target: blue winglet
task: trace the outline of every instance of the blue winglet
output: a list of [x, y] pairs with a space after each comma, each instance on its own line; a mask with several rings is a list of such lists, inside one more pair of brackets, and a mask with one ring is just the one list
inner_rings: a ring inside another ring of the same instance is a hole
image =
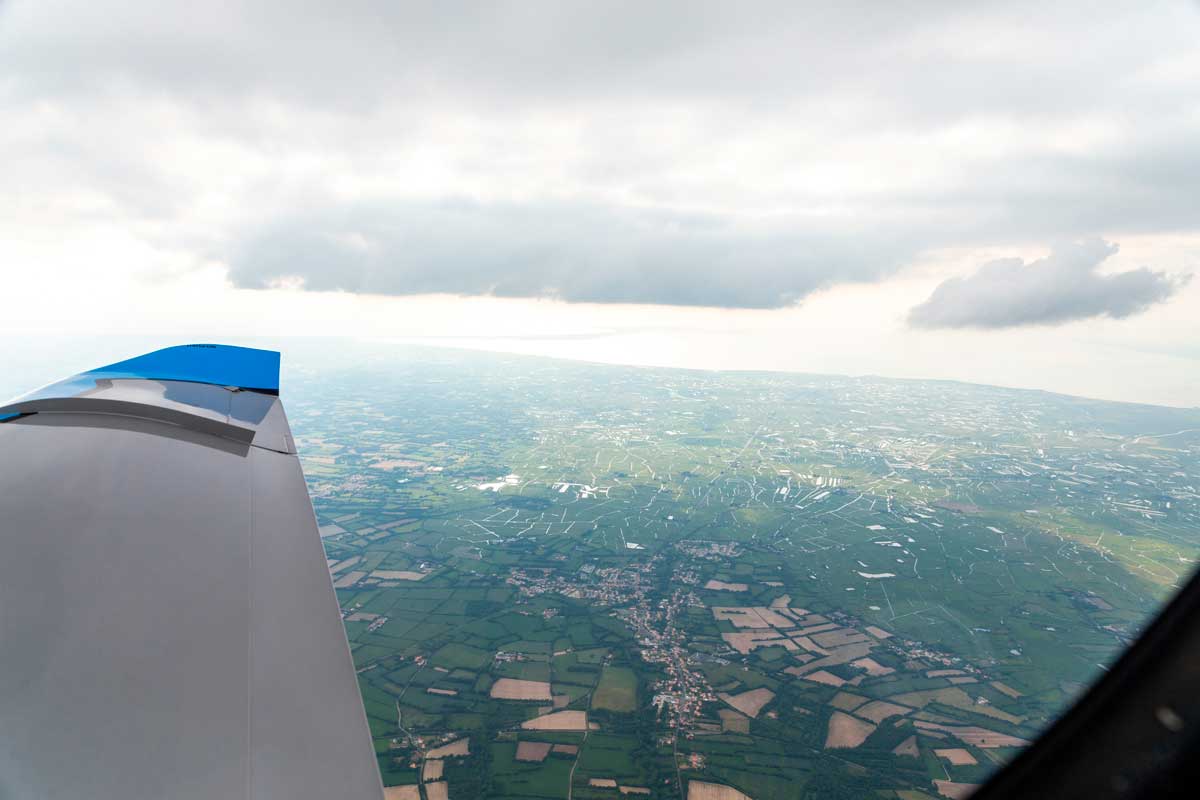
[[278, 395], [279, 383], [280, 353], [273, 351], [216, 344], [188, 344], [164, 349], [88, 371], [85, 375], [109, 378], [136, 378], [154, 380], [173, 380], [230, 386]]

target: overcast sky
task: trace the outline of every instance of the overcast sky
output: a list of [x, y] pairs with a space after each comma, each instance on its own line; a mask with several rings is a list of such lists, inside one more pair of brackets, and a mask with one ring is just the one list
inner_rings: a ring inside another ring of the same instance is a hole
[[1200, 406], [1200, 240], [1200, 3], [970, 3], [572, 3], [225, 2], [212, 4], [0, 0], [0, 331], [10, 340], [42, 334], [147, 334], [169, 340], [336, 335], [429, 342], [630, 363], [951, 378], [1162, 404]]

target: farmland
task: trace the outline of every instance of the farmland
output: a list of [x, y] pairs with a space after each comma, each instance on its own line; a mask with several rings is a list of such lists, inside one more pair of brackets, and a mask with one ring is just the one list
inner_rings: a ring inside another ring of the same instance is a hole
[[1200, 549], [1200, 433], [1200, 413], [961, 384], [833, 377], [624, 368], [430, 349], [365, 347], [334, 360], [297, 367], [287, 386], [288, 409], [338, 595], [384, 782], [399, 796], [469, 798], [753, 797], [952, 796], [1007, 761], [1097, 675], [1189, 573]]

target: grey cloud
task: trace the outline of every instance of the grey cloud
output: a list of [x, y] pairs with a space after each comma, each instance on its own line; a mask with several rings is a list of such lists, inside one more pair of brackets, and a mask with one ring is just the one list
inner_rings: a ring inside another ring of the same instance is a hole
[[896, 270], [915, 250], [901, 238], [883, 241], [877, 236], [852, 245], [844, 237], [783, 227], [765, 228], [737, 224], [715, 217], [575, 204], [503, 205], [448, 201], [435, 204], [398, 203], [382, 207], [363, 206], [323, 208], [277, 221], [236, 244], [226, 257], [234, 285], [255, 288], [300, 278], [307, 289], [397, 295], [440, 293], [510, 297], [547, 297], [579, 302], [774, 308], [789, 305], [832, 283], [877, 280]]
[[1098, 268], [1104, 260], [1118, 251], [1117, 245], [1093, 239], [1057, 248], [1046, 258], [1026, 263], [1019, 259], [1004, 259], [986, 263], [970, 276], [949, 279], [940, 284], [928, 299], [910, 311], [909, 324], [921, 328], [1003, 328], [1030, 325], [1053, 325], [1086, 318], [1105, 316], [1120, 319], [1139, 313], [1169, 298], [1185, 281], [1145, 267], [1115, 274], [1099, 274]]
[[[837, 4], [538, 0], [471, 4], [257, 0], [163, 9], [152, 0], [0, 0], [0, 165], [12, 190], [0, 199], [0, 234], [43, 224], [56, 238], [80, 224], [104, 223], [185, 260], [221, 262], [237, 286], [257, 287], [295, 276], [311, 289], [408, 295], [423, 292], [557, 297], [568, 300], [771, 308], [792, 304], [824, 286], [885, 279], [923, 250], [1197, 230], [1193, 187], [1200, 178], [1200, 83], [1192, 79], [1197, 9], [1173, 3], [962, 4], [847, 2]], [[205, 143], [205, 172], [187, 168], [198, 139]], [[1137, 271], [1127, 281], [1143, 292], [1162, 283]], [[438, 163], [427, 176], [410, 164], [428, 151]], [[475, 196], [479, 202], [447, 202], [443, 196]]]
[[[773, 0], [738, 9], [719, 0], [668, 2], [541, 0], [472, 3], [469, 10], [455, 4], [365, 0], [336, 6], [308, 0], [249, 0], [223, 4], [221, 15], [199, 7], [178, 9], [166, 16], [153, 0], [113, 0], [100, 8], [73, 0], [46, 0], [16, 8], [0, 7], [0, 24], [8, 23], [0, 64], [22, 84], [65, 91], [102, 88], [117, 79], [162, 89], [222, 93], [260, 93], [332, 103], [375, 103], [418, 90], [524, 105], [549, 100], [594, 100], [597, 96], [800, 95], [854, 77], [856, 69], [868, 68], [861, 55], [877, 52], [872, 62], [886, 57], [891, 45], [926, 23], [945, 19], [946, 13], [930, 6], [847, 2], [836, 8], [805, 8], [805, 4]], [[843, 54], [852, 48], [863, 52], [849, 64]]]
[[[666, 2], [552, 0], [472, 3], [469, 11], [455, 4], [365, 0], [337, 5], [309, 0], [247, 0], [223, 4], [220, 15], [203, 6], [181, 7], [165, 15], [153, 0], [115, 0], [101, 4], [64, 0], [0, 3], [0, 67], [14, 90], [76, 93], [131, 83], [156, 92], [193, 92], [209, 103], [231, 95], [265, 96], [326, 106], [408, 103], [433, 96], [503, 108], [586, 105], [599, 99], [738, 102], [763, 109], [813, 101], [834, 110], [846, 97], [878, 108], [894, 119], [944, 118], [1002, 110], [1039, 114], [1096, 106], [1145, 61], [1146, 47], [1156, 54], [1192, 43], [1195, 13], [1155, 3], [1156, 15], [1115, 2], [1101, 11], [1094, 2], [1062, 2], [1051, 12], [1034, 1], [1005, 3], [1003, 10], [972, 4], [846, 2], [817, 4], [772, 0], [740, 5], [714, 0]], [[1069, 55], [1052, 45], [1055, 37], [1070, 37]], [[1031, 21], [1045, 46], [1030, 46]], [[1178, 19], [1172, 27], [1161, 24], [1168, 13]], [[970, 46], [976, 37], [986, 39], [989, 47]], [[1141, 96], [1154, 96], [1153, 87], [1142, 86]], [[1122, 46], [1112, 47], [1115, 30]]]

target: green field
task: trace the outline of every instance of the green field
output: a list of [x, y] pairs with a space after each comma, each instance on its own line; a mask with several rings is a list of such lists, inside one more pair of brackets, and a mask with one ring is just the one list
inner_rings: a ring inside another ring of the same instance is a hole
[[592, 708], [624, 712], [634, 711], [637, 706], [636, 697], [637, 677], [631, 668], [607, 666], [603, 670], [592, 703]]
[[[1200, 550], [1200, 436], [1200, 413], [953, 383], [607, 367], [518, 357], [367, 347], [290, 380], [288, 409], [315, 508], [335, 577], [363, 573], [338, 590], [381, 772], [387, 784], [416, 782], [420, 761], [436, 742], [467, 736], [471, 753], [445, 759], [451, 799], [639, 796], [590, 785], [592, 778], [650, 790], [652, 798], [680, 798], [691, 778], [728, 784], [756, 799], [935, 795], [934, 778], [976, 783], [1016, 752], [1100, 673], [1190, 570]], [[860, 733], [837, 749], [833, 697], [847, 691], [865, 702], [843, 712]], [[493, 699], [490, 688], [502, 678], [532, 682], [530, 699]], [[995, 749], [956, 739], [953, 726], [979, 727], [1007, 740]], [[953, 765], [933, 751], [958, 744], [979, 763]], [[563, 746], [540, 760], [517, 760], [520, 744]], [[419, 581], [371, 577], [374, 569], [413, 573]], [[553, 711], [558, 729], [530, 729]]]

